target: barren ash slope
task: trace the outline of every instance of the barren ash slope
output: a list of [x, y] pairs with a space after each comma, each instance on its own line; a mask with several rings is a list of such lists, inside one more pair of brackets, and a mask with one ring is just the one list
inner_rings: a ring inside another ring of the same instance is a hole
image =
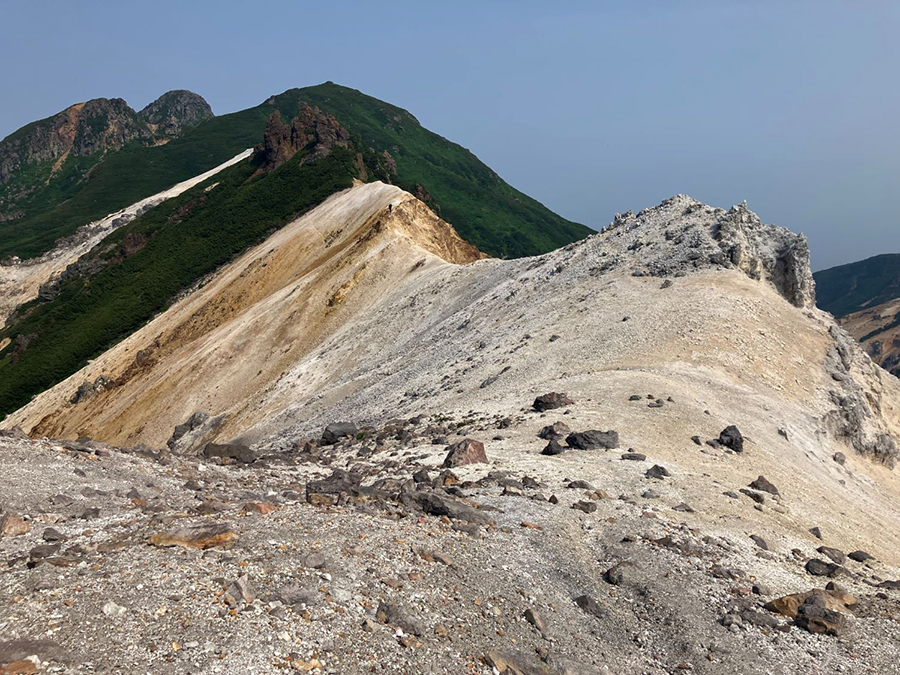
[[2, 593], [19, 600], [0, 606], [0, 628], [11, 635], [0, 657], [36, 655], [71, 671], [197, 672], [666, 673], [897, 672], [900, 485], [893, 470], [900, 423], [900, 382], [873, 364], [827, 313], [816, 310], [805, 239], [763, 223], [743, 205], [724, 211], [679, 195], [641, 213], [619, 216], [603, 233], [539, 257], [507, 261], [485, 259], [414, 197], [393, 186], [370, 182], [342, 191], [211, 276], [152, 322], [3, 421], [43, 441], [6, 435], [3, 485], [7, 529], [25, 533], [0, 539], [10, 570], [0, 577]]

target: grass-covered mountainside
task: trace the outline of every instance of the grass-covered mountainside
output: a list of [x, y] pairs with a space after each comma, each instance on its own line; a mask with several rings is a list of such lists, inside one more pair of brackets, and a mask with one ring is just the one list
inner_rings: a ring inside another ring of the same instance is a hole
[[[12, 179], [0, 186], [0, 239], [0, 258], [13, 254], [25, 259], [50, 250], [58, 238], [71, 234], [80, 226], [209, 169], [259, 142], [271, 113], [277, 109], [288, 120], [295, 116], [304, 102], [331, 114], [367, 147], [397, 166], [390, 180], [425, 199], [446, 220], [455, 226], [462, 236], [489, 254], [507, 257], [530, 255], [547, 251], [591, 234], [588, 228], [566, 220], [507, 184], [469, 151], [423, 128], [410, 113], [349, 88], [328, 83], [316, 86], [290, 90], [255, 107], [228, 115], [214, 117], [188, 129], [179, 129], [181, 135], [162, 145], [148, 145], [143, 136], [130, 139], [119, 149], [83, 157], [68, 156], [54, 175], [54, 180], [13, 206], [7, 200], [25, 185], [36, 185], [52, 170], [47, 160], [25, 163], [14, 170]], [[4, 145], [25, 135], [22, 129], [0, 143], [0, 156]], [[171, 105], [159, 105], [153, 112], [166, 118]]]
[[[0, 353], [0, 417], [26, 403], [35, 394], [64, 379], [107, 348], [134, 331], [167, 306], [178, 293], [336, 191], [349, 187], [358, 175], [355, 146], [331, 148], [327, 155], [308, 161], [313, 148], [304, 149], [270, 173], [258, 170], [264, 153], [227, 169], [178, 197], [170, 199], [112, 234], [76, 265], [79, 271], [60, 285], [52, 301], [35, 300], [20, 307], [7, 326], [0, 331], [0, 345], [9, 337], [9, 343]], [[364, 167], [371, 180], [384, 168], [375, 160]]]
[[856, 262], [820, 271], [815, 273], [817, 305], [839, 318], [868, 307], [873, 307], [900, 297], [900, 254], [884, 254]]
[[78, 227], [208, 168], [210, 157], [195, 142], [165, 150], [165, 144], [182, 136], [214, 115], [206, 101], [192, 92], [178, 90], [169, 92], [137, 113], [122, 99], [96, 99], [72, 106], [51, 117], [28, 124], [0, 142], [0, 259], [14, 253], [22, 257], [33, 257], [53, 247], [57, 238], [70, 234]]

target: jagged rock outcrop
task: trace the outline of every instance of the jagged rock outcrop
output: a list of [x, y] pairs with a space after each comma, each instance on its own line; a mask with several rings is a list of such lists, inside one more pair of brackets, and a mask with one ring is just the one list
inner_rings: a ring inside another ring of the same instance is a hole
[[197, 94], [186, 90], [173, 90], [164, 94], [149, 104], [138, 113], [141, 118], [153, 126], [156, 132], [169, 136], [178, 136], [184, 129], [195, 126], [214, 116], [211, 108], [204, 98]]
[[809, 251], [806, 238], [783, 227], [763, 224], [755, 213], [749, 210], [745, 203], [726, 210], [705, 205], [686, 195], [677, 195], [650, 209], [645, 209], [636, 215], [631, 212], [617, 215], [606, 229], [610, 236], [610, 242], [617, 244], [598, 270], [603, 271], [630, 264], [635, 276], [678, 276], [703, 268], [732, 268], [740, 270], [752, 278], [772, 284], [783, 297], [796, 307], [808, 308], [815, 306], [815, 286], [809, 264]]
[[326, 156], [336, 147], [350, 147], [350, 136], [333, 115], [323, 113], [320, 109], [304, 105], [297, 116], [289, 123], [283, 122], [280, 111], [273, 112], [267, 122], [263, 144], [257, 148], [263, 171], [271, 171], [286, 162], [303, 149], [310, 153], [301, 161], [308, 161]]

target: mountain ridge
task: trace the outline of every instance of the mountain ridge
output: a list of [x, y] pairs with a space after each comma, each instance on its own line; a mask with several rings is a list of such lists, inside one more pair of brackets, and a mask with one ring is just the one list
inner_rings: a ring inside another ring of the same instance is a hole
[[257, 106], [209, 119], [182, 131], [163, 146], [133, 147], [133, 143], [106, 155], [103, 161], [73, 170], [60, 189], [43, 195], [43, 201], [30, 211], [10, 208], [0, 192], [0, 209], [10, 216], [6, 222], [0, 221], [0, 259], [14, 254], [23, 259], [38, 256], [54, 247], [55, 240], [73, 233], [77, 228], [215, 167], [261, 140], [267, 121], [277, 109], [285, 120], [292, 120], [306, 103], [336, 117], [358, 140], [361, 151], [370, 149], [398, 174], [392, 178], [408, 191], [421, 196], [472, 243], [492, 255], [513, 257], [544, 252], [592, 233], [590, 229], [561, 217], [510, 186], [471, 152], [421, 127], [412, 113], [359, 92], [330, 82], [275, 94]]

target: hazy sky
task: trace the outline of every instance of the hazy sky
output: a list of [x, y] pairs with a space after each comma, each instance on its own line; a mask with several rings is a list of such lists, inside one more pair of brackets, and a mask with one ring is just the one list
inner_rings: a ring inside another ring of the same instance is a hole
[[763, 219], [809, 235], [816, 269], [885, 252], [900, 252], [900, 3], [799, 1], [599, 2], [327, 2], [55, 2], [0, 0], [5, 59], [0, 72], [0, 136], [73, 103], [95, 97], [122, 97], [138, 109], [166, 90], [185, 87], [204, 95], [218, 115], [251, 106], [287, 88], [334, 80], [410, 110], [425, 126], [471, 149], [509, 182], [569, 218], [597, 228], [609, 222], [615, 212], [651, 206], [678, 192], [724, 208], [744, 199]]

